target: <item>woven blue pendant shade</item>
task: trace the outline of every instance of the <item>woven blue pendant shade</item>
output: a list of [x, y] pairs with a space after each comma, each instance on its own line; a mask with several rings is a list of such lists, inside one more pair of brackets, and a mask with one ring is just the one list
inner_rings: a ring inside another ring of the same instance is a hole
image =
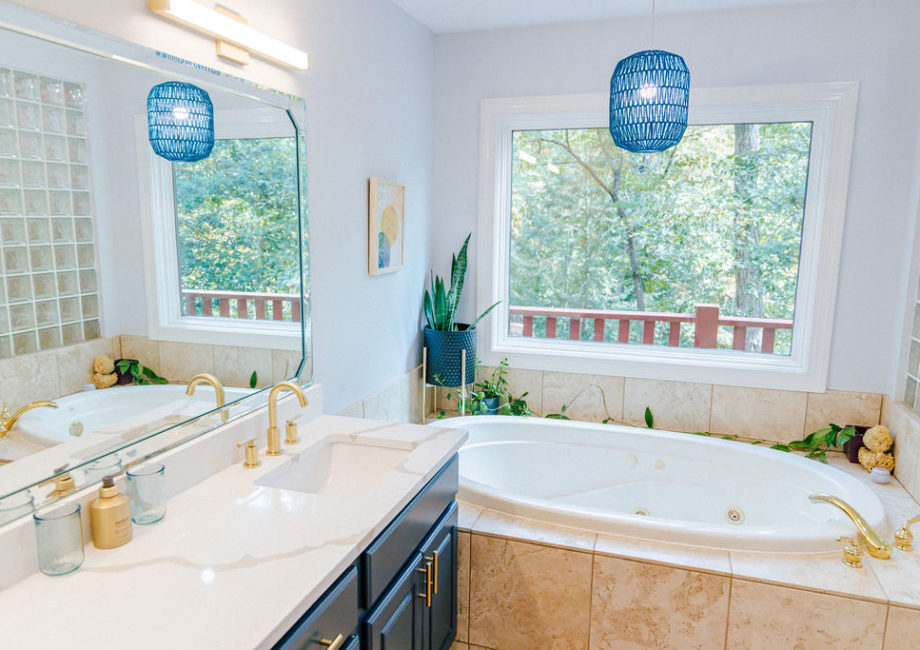
[[155, 154], [171, 161], [193, 162], [209, 157], [214, 144], [214, 130], [213, 105], [207, 92], [191, 84], [182, 82], [166, 82], [153, 87], [147, 97], [148, 137]]
[[648, 153], [663, 151], [677, 144], [681, 140], [687, 125], [689, 96], [690, 72], [681, 56], [661, 50], [646, 50], [635, 53], [619, 62], [611, 78], [610, 90], [609, 129], [616, 145], [631, 152]]

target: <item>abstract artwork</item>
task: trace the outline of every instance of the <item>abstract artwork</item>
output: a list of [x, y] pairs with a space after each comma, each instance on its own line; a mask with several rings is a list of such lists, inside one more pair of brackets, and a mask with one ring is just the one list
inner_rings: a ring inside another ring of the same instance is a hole
[[369, 247], [368, 266], [369, 274], [375, 275], [397, 271], [404, 266], [405, 240], [405, 186], [394, 180], [371, 176], [369, 183]]

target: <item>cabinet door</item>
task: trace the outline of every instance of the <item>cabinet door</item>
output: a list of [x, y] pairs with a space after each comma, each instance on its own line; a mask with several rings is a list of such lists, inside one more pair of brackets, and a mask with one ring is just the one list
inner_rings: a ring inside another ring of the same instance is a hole
[[432, 567], [432, 591], [430, 607], [425, 607], [423, 626], [425, 650], [443, 650], [450, 647], [456, 635], [457, 592], [457, 535], [458, 509], [455, 502], [440, 519], [426, 539], [422, 548], [423, 556], [423, 567], [430, 563]]
[[425, 595], [421, 590], [424, 586], [424, 575], [419, 569], [424, 567], [421, 553], [415, 552], [411, 556], [403, 571], [382, 595], [377, 604], [364, 620], [365, 637], [368, 643], [368, 650], [422, 650], [422, 620], [426, 606], [421, 597]]
[[359, 614], [358, 605], [358, 583], [356, 566], [351, 566], [336, 582], [286, 634], [274, 647], [274, 650], [319, 650], [330, 645], [340, 635], [349, 641], [356, 629]]

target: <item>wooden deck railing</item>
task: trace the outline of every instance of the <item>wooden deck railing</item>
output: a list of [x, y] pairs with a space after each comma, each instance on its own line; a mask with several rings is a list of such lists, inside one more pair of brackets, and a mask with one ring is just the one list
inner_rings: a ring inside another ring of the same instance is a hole
[[[301, 319], [301, 305], [300, 296], [289, 294], [196, 290], [182, 289], [182, 295], [188, 316], [200, 316], [279, 321], [290, 320], [298, 323]], [[285, 311], [290, 315], [285, 318]], [[253, 308], [250, 312], [250, 304]]]
[[605, 341], [607, 321], [617, 322], [616, 342], [629, 343], [631, 323], [641, 322], [642, 343], [655, 344], [655, 323], [668, 323], [668, 346], [676, 347], [680, 345], [682, 324], [689, 323], [694, 325], [694, 335], [693, 348], [718, 348], [718, 334], [720, 326], [732, 328], [732, 349], [744, 351], [749, 329], [762, 328], [760, 351], [766, 353], [774, 353], [776, 330], [793, 328], [793, 320], [721, 316], [719, 305], [709, 304], [696, 305], [695, 313], [689, 314], [659, 312], [627, 311], [510, 306], [510, 315], [523, 317], [522, 336], [534, 337], [534, 318], [545, 318], [545, 338], [556, 338], [559, 320], [569, 322], [569, 340], [581, 340], [581, 325], [583, 320], [593, 321], [593, 330], [590, 341]]

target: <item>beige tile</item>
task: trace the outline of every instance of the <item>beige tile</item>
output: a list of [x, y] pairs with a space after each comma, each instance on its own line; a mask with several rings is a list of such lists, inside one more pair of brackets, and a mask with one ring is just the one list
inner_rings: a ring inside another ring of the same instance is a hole
[[885, 633], [884, 650], [915, 650], [920, 644], [920, 610], [889, 606]]
[[604, 556], [595, 556], [594, 563], [591, 614], [591, 648], [643, 649], [648, 648], [717, 648], [723, 645], [728, 612], [730, 578]]
[[881, 648], [887, 607], [883, 604], [735, 579], [732, 586], [728, 628], [727, 647], [749, 649], [800, 648], [810, 650], [826, 649], [831, 650]]
[[598, 534], [594, 553], [682, 568], [694, 569], [731, 576], [731, 565], [728, 551], [642, 540], [632, 537]]
[[659, 429], [686, 432], [704, 432], [708, 430], [711, 398], [711, 386], [707, 384], [627, 378], [625, 382], [624, 403], [624, 422], [630, 426], [645, 427], [645, 411], [647, 407], [653, 412], [655, 429]]
[[481, 514], [483, 510], [482, 508], [460, 500], [457, 501], [459, 508], [459, 520], [458, 527], [462, 529], [471, 530], [476, 521]]
[[[277, 350], [272, 350], [272, 384], [292, 378], [296, 372], [302, 359], [302, 355], [300, 351]], [[312, 364], [310, 359], [301, 374], [301, 383], [308, 377], [312, 378]]]
[[593, 532], [549, 524], [534, 520], [512, 516], [492, 510], [484, 509], [471, 529], [475, 533], [486, 534], [519, 539], [530, 542], [583, 550], [589, 552], [593, 551], [597, 535]]
[[52, 399], [60, 395], [58, 381], [58, 359], [57, 350], [49, 350], [32, 354], [17, 356], [2, 362], [2, 376], [0, 376], [0, 402], [8, 407], [11, 411], [34, 401]]
[[364, 404], [363, 399], [347, 407], [338, 413], [339, 416], [362, 418], [364, 417]]
[[58, 379], [58, 396], [68, 395], [82, 390], [84, 385], [91, 382], [93, 360], [99, 356], [108, 355], [114, 360], [118, 357], [115, 353], [116, 339], [110, 338], [100, 338], [78, 344], [57, 349]]
[[572, 551], [474, 534], [471, 538], [470, 625], [469, 642], [505, 650], [529, 648], [547, 650], [556, 648], [577, 649], [587, 648], [591, 592], [592, 554]]
[[410, 421], [409, 406], [409, 382], [408, 377], [404, 375], [370, 396], [364, 400], [364, 418], [396, 422], [406, 422]]
[[[912, 607], [920, 607], [920, 553], [918, 549], [920, 545], [915, 539], [914, 552], [905, 552], [894, 550], [890, 559], [882, 561], [864, 557], [863, 562], [877, 578], [881, 585], [885, 595], [890, 604]], [[893, 520], [892, 524], [896, 527], [901, 525], [904, 520]], [[914, 525], [914, 535], [919, 539], [917, 533], [918, 525]], [[915, 515], [920, 510], [914, 510]]]
[[713, 387], [710, 429], [713, 433], [737, 435], [746, 437], [780, 441], [784, 442], [802, 439], [803, 435], [807, 398], [807, 393], [802, 392], [760, 389], [717, 385]]
[[267, 349], [226, 346], [214, 346], [214, 375], [226, 386], [248, 388], [250, 384], [250, 379], [253, 372], [257, 374], [257, 388], [262, 388], [272, 385], [273, 366], [271, 350]]
[[895, 461], [895, 476], [903, 487], [916, 499], [920, 500], [920, 417], [904, 404], [892, 401], [886, 396], [883, 400], [881, 419], [881, 423], [889, 428], [895, 441], [894, 449]]
[[159, 341], [158, 345], [160, 365], [159, 375], [164, 377], [171, 383], [186, 383], [194, 376], [201, 373], [214, 373], [214, 363], [213, 346], [206, 345]]
[[470, 555], [471, 535], [467, 532], [459, 532], [458, 537], [457, 593], [457, 629], [456, 638], [460, 641], [467, 641], [469, 632], [469, 613], [470, 595], [469, 591], [470, 571]]
[[623, 416], [622, 408], [625, 380], [620, 377], [613, 377], [598, 375], [551, 372], [543, 372], [542, 413], [560, 413], [562, 407], [566, 406], [566, 415], [574, 420], [601, 422], [608, 418], [615, 422], [622, 422]]
[[145, 336], [130, 336], [123, 334], [118, 337], [121, 343], [121, 350], [116, 354], [123, 359], [136, 359], [159, 375], [160, 374], [160, 347], [158, 341], [152, 341]]
[[542, 405], [542, 390], [543, 372], [539, 370], [533, 370], [510, 368], [505, 375], [508, 382], [508, 389], [515, 398], [524, 398], [534, 415], [541, 415], [544, 411]]
[[414, 423], [418, 423], [422, 421], [423, 415], [421, 411], [422, 407], [421, 391], [423, 390], [424, 384], [421, 373], [421, 365], [409, 371], [408, 375], [409, 393], [409, 410], [410, 422]]
[[865, 599], [874, 599], [883, 602], [887, 601], [886, 595], [872, 570], [859, 570], [846, 566], [841, 560], [842, 556], [841, 552], [821, 554], [764, 553], [740, 551], [731, 551], [731, 563], [733, 574], [736, 578], [743, 578], [772, 583], [786, 585], [845, 596], [858, 596]]
[[879, 423], [882, 399], [883, 395], [876, 393], [869, 393], [834, 391], [828, 391], [824, 393], [809, 393], [807, 399], [807, 407], [804, 433], [808, 433], [827, 426], [831, 422], [843, 426], [847, 424], [866, 426], [873, 426]]

